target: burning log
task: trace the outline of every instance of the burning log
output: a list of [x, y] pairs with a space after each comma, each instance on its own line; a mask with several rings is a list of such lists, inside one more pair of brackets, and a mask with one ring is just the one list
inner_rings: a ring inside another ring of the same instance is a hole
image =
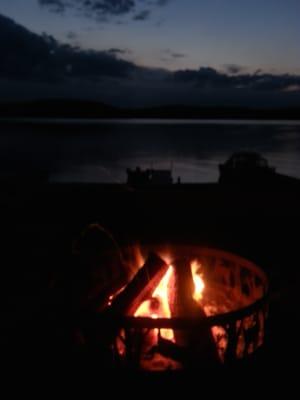
[[133, 315], [139, 306], [146, 300], [151, 298], [152, 294], [168, 269], [168, 265], [160, 257], [153, 253], [151, 253], [144, 265], [137, 273], [131, 281], [119, 295], [114, 299], [110, 308], [112, 312], [118, 315]]
[[[133, 315], [142, 302], [146, 300], [150, 300], [153, 292], [166, 272], [168, 267], [168, 265], [159, 257], [155, 254], [151, 253], [144, 265], [122, 291], [111, 301], [111, 305], [104, 310], [104, 311], [97, 315], [97, 327], [94, 327], [94, 333], [103, 349], [110, 349], [113, 341], [120, 329], [120, 323], [119, 316]], [[138, 343], [141, 339], [138, 334], [135, 338], [132, 338], [132, 347], [139, 346]]]
[[[193, 296], [195, 288], [191, 269], [190, 260], [182, 259], [173, 263], [174, 271], [173, 277], [170, 283], [168, 294], [171, 313], [172, 317], [201, 318], [205, 318], [206, 315], [202, 307], [194, 300]], [[187, 362], [193, 365], [195, 364], [195, 360], [204, 362], [206, 365], [219, 362], [217, 347], [212, 335], [211, 329], [208, 327], [201, 327], [191, 330], [176, 330], [174, 331], [176, 345], [186, 348], [187, 354]]]

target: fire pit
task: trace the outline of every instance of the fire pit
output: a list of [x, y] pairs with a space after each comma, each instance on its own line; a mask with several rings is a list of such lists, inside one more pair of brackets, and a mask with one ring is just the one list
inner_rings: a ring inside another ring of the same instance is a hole
[[176, 246], [176, 250], [168, 252], [157, 246], [151, 251], [144, 249], [144, 253], [148, 255], [144, 264], [129, 284], [112, 301], [110, 307], [112, 312], [118, 320], [118, 327], [112, 346], [115, 359], [119, 366], [151, 371], [173, 370], [231, 363], [248, 356], [259, 348], [264, 343], [265, 323], [267, 312], [267, 303], [268, 281], [266, 275], [257, 265], [237, 255], [216, 249], [196, 246]]

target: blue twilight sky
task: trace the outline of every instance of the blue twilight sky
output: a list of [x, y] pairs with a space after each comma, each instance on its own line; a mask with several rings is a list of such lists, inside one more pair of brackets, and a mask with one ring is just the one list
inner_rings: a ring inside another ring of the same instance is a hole
[[300, 106], [300, 0], [91, 0], [0, 0], [0, 55], [2, 59], [0, 66], [0, 100], [9, 100], [46, 97], [78, 97], [98, 100], [117, 105], [136, 106], [148, 106], [166, 104], [249, 106]]
[[[136, 8], [117, 15], [107, 13], [104, 20], [91, 11], [87, 14], [84, 10], [79, 11], [72, 7], [66, 7], [61, 13], [54, 5], [55, 1], [23, 0], [0, 0], [0, 13], [11, 18], [32, 31], [38, 33], [46, 32], [61, 41], [79, 45], [84, 48], [102, 50], [112, 48], [125, 49], [124, 57], [142, 66], [161, 67], [173, 70], [181, 68], [198, 68], [203, 65], [221, 69], [226, 65], [235, 64], [247, 68], [251, 71], [262, 69], [267, 72], [278, 73], [300, 73], [300, 0], [170, 0], [161, 5], [154, 5], [155, 1], [136, 0]], [[150, 11], [150, 15], [144, 14], [141, 19], [135, 20], [134, 17], [144, 11]], [[74, 0], [66, 0], [65, 3], [74, 3]]]

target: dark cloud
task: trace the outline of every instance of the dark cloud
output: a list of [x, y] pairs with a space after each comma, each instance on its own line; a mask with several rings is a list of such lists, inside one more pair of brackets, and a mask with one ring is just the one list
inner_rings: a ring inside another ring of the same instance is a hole
[[78, 36], [75, 32], [71, 31], [66, 34], [66, 38], [70, 40], [74, 40], [78, 38]]
[[206, 67], [202, 67], [198, 70], [186, 70], [176, 71], [171, 78], [174, 82], [181, 83], [190, 84], [198, 88], [207, 89], [229, 89], [261, 91], [273, 92], [274, 91], [284, 91], [291, 87], [297, 87], [300, 83], [300, 76], [286, 74], [276, 75], [262, 73], [230, 75], [218, 71], [212, 68]]
[[137, 8], [145, 6], [153, 8], [166, 6], [171, 0], [97, 0], [38, 0], [40, 5], [47, 8], [51, 11], [63, 13], [67, 10], [75, 10], [88, 17], [104, 20], [111, 16], [120, 16], [133, 13], [133, 19], [139, 21], [145, 20], [149, 18], [151, 12], [149, 9], [140, 11]]
[[135, 15], [134, 14], [133, 20], [139, 21], [143, 21], [149, 19], [149, 18], [151, 14], [150, 10], [144, 10], [140, 12]]
[[219, 73], [214, 69], [209, 67], [202, 67], [198, 70], [180, 70], [175, 72], [172, 77], [173, 81], [179, 83], [190, 83], [198, 87], [206, 88], [211, 87], [211, 88], [216, 87], [220, 88], [221, 87], [230, 86], [231, 77], [225, 74]]
[[[82, 50], [73, 46], [68, 45], [64, 45], [56, 41], [53, 37], [45, 35], [40, 36], [32, 33], [5, 17], [0, 17], [0, 52], [2, 61], [0, 65], [0, 77], [19, 80], [28, 79], [43, 81], [50, 81], [54, 82], [63, 81], [71, 77], [83, 79], [95, 79], [99, 80], [103, 77], [111, 77], [122, 78], [127, 77], [137, 68], [134, 64], [120, 59], [115, 56], [116, 52]], [[8, 38], [3, 41], [2, 38]]]
[[64, 0], [38, 0], [40, 5], [43, 6], [48, 7], [50, 11], [57, 13], [62, 13], [65, 11], [65, 7], [66, 3]]
[[228, 72], [230, 74], [236, 74], [240, 73], [245, 70], [245, 67], [239, 66], [241, 65], [233, 64], [225, 64], [224, 67], [226, 72]]
[[110, 14], [113, 15], [120, 15], [125, 14], [131, 11], [135, 6], [135, 0], [38, 0], [40, 5], [49, 8], [50, 11], [56, 10], [57, 11], [63, 11], [67, 9], [75, 9], [80, 11], [93, 12], [102, 15]]
[[185, 54], [181, 53], [173, 53], [170, 55], [174, 58], [184, 58], [187, 56]]
[[120, 55], [129, 53], [131, 52], [127, 49], [113, 48], [111, 48], [106, 51], [106, 52], [112, 54], [118, 55], [118, 54]]
[[[252, 74], [246, 73], [238, 73], [232, 74], [218, 71], [209, 67], [202, 67], [197, 70], [179, 70], [172, 72], [166, 69], [145, 68], [120, 58], [125, 54], [131, 53], [128, 49], [116, 48], [100, 51], [91, 51], [60, 43], [50, 36], [34, 34], [8, 18], [0, 16], [0, 52], [1, 56], [0, 71], [0, 99], [40, 97], [78, 97], [103, 101], [125, 106], [135, 106], [183, 103], [187, 104], [228, 105], [291, 105], [300, 104], [300, 76], [285, 74], [278, 75], [265, 73], [259, 70]], [[180, 54], [168, 49], [165, 54], [173, 55]]]
[[172, 58], [177, 59], [181, 58], [185, 58], [186, 56], [185, 54], [177, 52], [172, 51], [169, 49], [167, 49], [163, 52]]

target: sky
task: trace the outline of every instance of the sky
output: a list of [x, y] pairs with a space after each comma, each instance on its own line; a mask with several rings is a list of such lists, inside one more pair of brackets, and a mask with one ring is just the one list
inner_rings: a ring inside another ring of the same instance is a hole
[[[2, 100], [26, 97], [26, 93], [34, 97], [75, 97], [79, 95], [119, 105], [137, 106], [176, 103], [227, 105], [298, 105], [300, 96], [300, 0], [65, 0], [0, 0], [0, 50], [5, 63], [0, 69], [0, 83], [2, 91]], [[50, 63], [47, 54], [53, 56]]]

